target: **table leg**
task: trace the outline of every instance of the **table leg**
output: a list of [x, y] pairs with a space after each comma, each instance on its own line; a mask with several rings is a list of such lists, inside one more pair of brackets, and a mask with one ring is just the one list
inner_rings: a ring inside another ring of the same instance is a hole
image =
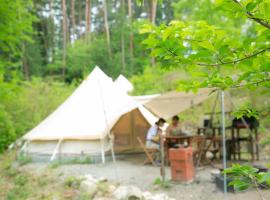
[[232, 140], [231, 149], [231, 154], [233, 155], [233, 159], [236, 160], [236, 147], [235, 134], [235, 130], [232, 126], [231, 133], [231, 142]]
[[257, 127], [255, 130], [255, 138], [256, 142], [255, 140], [256, 144], [256, 150], [257, 160], [260, 160], [259, 151], [259, 145], [258, 132]]
[[253, 163], [255, 159], [254, 156], [254, 142], [252, 134], [250, 133], [249, 139], [250, 137], [249, 141], [250, 139], [251, 151], [251, 159]]
[[237, 144], [237, 148], [238, 160], [241, 160], [241, 151], [240, 136], [240, 130], [241, 129], [237, 128], [237, 134], [236, 138], [237, 142], [236, 140]]

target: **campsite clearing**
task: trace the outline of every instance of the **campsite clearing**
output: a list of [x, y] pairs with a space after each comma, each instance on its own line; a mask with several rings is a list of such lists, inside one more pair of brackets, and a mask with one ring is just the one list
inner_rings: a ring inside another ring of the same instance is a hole
[[[121, 183], [121, 185], [133, 185], [137, 186], [143, 190], [148, 190], [154, 193], [165, 193], [173, 198], [181, 200], [214, 200], [223, 199], [223, 193], [219, 190], [216, 187], [211, 176], [212, 167], [207, 167], [197, 171], [196, 179], [193, 183], [187, 184], [181, 183], [175, 184], [171, 184], [171, 187], [167, 188], [162, 188], [154, 183], [159, 176], [159, 168], [148, 165], [142, 165], [143, 159], [143, 155], [139, 154], [126, 156], [117, 158], [117, 164], [115, 165], [110, 161], [105, 164], [77, 164], [57, 165], [53, 166], [46, 163], [30, 163], [20, 167], [21, 170], [26, 171], [30, 171], [34, 174], [41, 174], [48, 170], [58, 178], [54, 181], [62, 182], [70, 177], [79, 177], [83, 175], [90, 174], [99, 177], [103, 177], [113, 182]], [[241, 199], [250, 200], [259, 200], [259, 198], [254, 190], [251, 190], [239, 193], [228, 193], [228, 200], [237, 200]], [[263, 191], [266, 199], [270, 199], [270, 191]], [[167, 179], [170, 179], [170, 172], [168, 167], [166, 170]]]

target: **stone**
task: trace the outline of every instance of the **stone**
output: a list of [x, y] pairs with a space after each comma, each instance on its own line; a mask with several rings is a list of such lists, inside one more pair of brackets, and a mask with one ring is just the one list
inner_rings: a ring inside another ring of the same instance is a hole
[[116, 189], [116, 186], [114, 185], [109, 185], [108, 187], [108, 191], [109, 193], [113, 193]]
[[110, 197], [96, 197], [92, 200], [115, 200]]
[[104, 177], [101, 177], [96, 180], [99, 182], [108, 182], [108, 179]]
[[85, 175], [84, 174], [83, 179], [84, 179], [91, 182], [96, 183], [98, 182], [98, 178], [97, 180], [93, 175], [89, 174]]
[[143, 199], [144, 200], [153, 200], [153, 194], [151, 192], [147, 191], [146, 191], [142, 193]]
[[169, 197], [165, 194], [163, 193], [159, 193], [161, 194], [156, 194], [153, 196], [153, 200], [169, 200]]
[[114, 191], [112, 196], [116, 199], [119, 200], [126, 200], [131, 199], [133, 200], [138, 199], [138, 200], [142, 199], [142, 194], [141, 190], [137, 187], [133, 186], [121, 186], [119, 187]]
[[85, 180], [81, 182], [80, 189], [81, 195], [85, 196], [84, 195], [91, 197], [92, 197], [96, 194], [98, 187], [96, 183], [88, 180]]

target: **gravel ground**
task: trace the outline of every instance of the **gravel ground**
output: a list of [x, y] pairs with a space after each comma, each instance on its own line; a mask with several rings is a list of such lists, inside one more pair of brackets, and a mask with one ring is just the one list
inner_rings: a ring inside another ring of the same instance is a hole
[[[118, 182], [122, 184], [130, 185], [135, 185], [142, 189], [151, 191], [155, 193], [162, 192], [167, 193], [171, 197], [181, 200], [215, 200], [224, 199], [223, 193], [217, 189], [211, 175], [212, 167], [206, 167], [198, 171], [194, 182], [187, 184], [182, 183], [174, 184], [168, 189], [162, 189], [162, 190], [153, 184], [156, 178], [160, 177], [160, 168], [147, 165], [142, 165], [144, 159], [142, 155], [131, 155], [125, 158], [117, 158], [117, 163], [107, 162], [105, 165], [101, 164], [93, 164], [89, 165], [85, 164], [75, 164], [61, 165], [55, 169], [55, 172], [64, 175], [61, 177], [74, 176], [78, 176], [87, 174], [91, 174], [100, 177], [104, 177], [112, 181]], [[255, 190], [250, 190], [240, 193], [229, 193], [226, 200], [261, 200]], [[25, 166], [28, 170], [32, 170], [38, 172], [41, 170], [46, 168], [46, 164], [37, 163], [33, 163]], [[270, 190], [264, 190], [263, 193], [266, 199], [270, 199]], [[166, 174], [168, 181], [170, 178], [170, 172], [169, 168], [166, 168]]]

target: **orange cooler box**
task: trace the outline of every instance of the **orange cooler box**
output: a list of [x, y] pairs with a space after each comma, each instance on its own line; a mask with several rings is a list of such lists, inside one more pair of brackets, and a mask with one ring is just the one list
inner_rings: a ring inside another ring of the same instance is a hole
[[195, 174], [193, 162], [193, 159], [192, 148], [190, 147], [186, 148], [177, 148], [179, 149], [173, 148], [169, 149], [169, 157], [171, 168], [171, 177], [173, 181], [184, 181], [188, 182], [193, 181]]

